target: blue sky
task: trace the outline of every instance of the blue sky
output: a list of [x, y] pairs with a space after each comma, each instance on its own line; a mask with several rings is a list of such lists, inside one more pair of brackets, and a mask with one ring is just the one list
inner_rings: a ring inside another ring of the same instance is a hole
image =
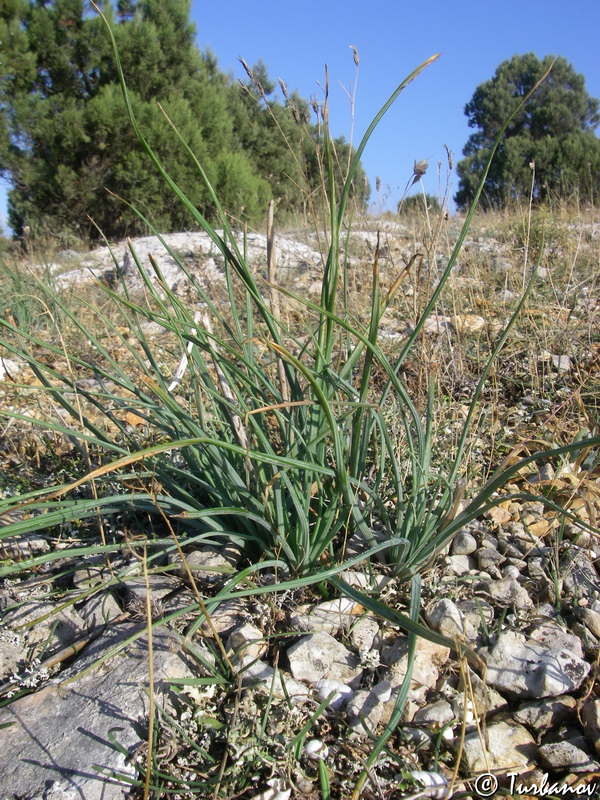
[[[357, 144], [374, 115], [396, 87], [412, 70], [436, 52], [443, 55], [405, 90], [371, 139], [362, 162], [373, 185], [372, 200], [377, 201], [374, 185], [376, 176], [381, 178], [381, 200], [393, 208], [410, 177], [414, 160], [429, 159], [430, 167], [424, 181], [427, 192], [438, 194], [437, 161], [442, 161], [442, 183], [446, 180], [445, 144], [454, 152], [456, 163], [470, 134], [463, 108], [479, 84], [492, 77], [499, 63], [515, 55], [533, 51], [540, 58], [548, 54], [564, 56], [585, 79], [588, 93], [600, 99], [600, 59], [598, 55], [600, 0], [505, 0], [501, 2], [441, 0], [370, 0], [306, 0], [302, 3], [285, 0], [225, 0], [221, 3], [192, 0], [192, 16], [200, 49], [211, 48], [222, 70], [246, 78], [237, 59], [241, 56], [251, 65], [262, 58], [272, 79], [283, 78], [290, 91], [296, 89], [307, 99], [314, 95], [321, 100], [325, 65], [329, 67], [331, 128], [334, 135], [350, 136], [352, 125], [351, 105], [346, 90], [351, 91], [356, 75], [350, 44], [357, 47], [360, 60], [355, 100], [353, 141]], [[5, 196], [0, 191], [0, 220], [5, 220]], [[457, 178], [452, 175], [453, 191], [457, 189]]]

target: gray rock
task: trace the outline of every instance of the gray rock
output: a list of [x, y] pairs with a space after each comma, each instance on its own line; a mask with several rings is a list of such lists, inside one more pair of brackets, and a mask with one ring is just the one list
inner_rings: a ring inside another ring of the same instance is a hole
[[[185, 554], [186, 562], [191, 571], [196, 582], [202, 585], [211, 586], [220, 582], [235, 571], [236, 566], [241, 557], [239, 549], [230, 544], [220, 547], [209, 545]], [[171, 558], [172, 563], [180, 563], [179, 573], [184, 576], [188, 575], [178, 553], [175, 553]]]
[[576, 621], [571, 624], [571, 630], [580, 640], [587, 655], [595, 658], [600, 650], [600, 642], [591, 632], [586, 626], [581, 623]]
[[477, 541], [473, 535], [463, 528], [456, 535], [451, 546], [451, 552], [453, 556], [468, 555], [474, 553], [477, 549]]
[[[413, 668], [411, 686], [408, 697], [413, 702], [423, 706], [428, 691], [435, 686], [441, 669], [447, 661], [449, 656], [449, 649], [425, 639], [420, 639], [416, 651]], [[402, 683], [406, 675], [408, 662], [408, 637], [401, 636], [394, 644], [383, 648], [381, 659], [383, 664], [388, 666], [386, 677], [390, 682], [393, 689], [398, 688]]]
[[78, 613], [89, 629], [92, 629], [102, 625], [107, 625], [113, 620], [120, 616], [122, 612], [119, 606], [110, 592], [103, 592], [93, 596], [78, 609]]
[[[0, 540], [0, 554], [2, 558], [10, 559], [14, 561], [22, 560], [39, 555], [48, 551], [50, 547], [46, 538], [33, 533], [5, 537]], [[11, 520], [3, 522], [4, 518], [0, 517], [0, 528]], [[2, 363], [5, 359], [0, 359], [0, 371], [2, 368]]]
[[287, 702], [287, 698], [294, 704], [299, 704], [310, 700], [310, 693], [307, 687], [282, 671], [275, 669], [263, 661], [259, 660], [253, 660], [240, 671], [243, 686], [254, 686], [269, 695]]
[[454, 555], [448, 556], [444, 559], [444, 572], [451, 575], [460, 576], [468, 574], [474, 567], [474, 561], [467, 555]]
[[515, 721], [539, 732], [553, 729], [572, 718], [576, 713], [577, 702], [572, 696], [565, 695], [554, 699], [526, 702], [521, 704], [512, 717]]
[[523, 772], [535, 764], [537, 753], [537, 748], [533, 736], [521, 725], [500, 721], [488, 725], [486, 732], [488, 746], [484, 753], [482, 738], [478, 731], [465, 735], [463, 757], [469, 774], [493, 772], [503, 770], [512, 770]]
[[314, 607], [307, 612], [296, 612], [290, 616], [290, 626], [292, 630], [304, 631], [325, 632], [333, 636], [342, 630], [346, 631], [357, 618], [354, 611], [357, 605], [355, 601], [348, 598], [344, 597], [324, 602]]
[[521, 610], [526, 609], [532, 609], [534, 605], [526, 590], [521, 586], [515, 578], [510, 577], [506, 577], [499, 580], [485, 580], [476, 585], [476, 589], [486, 592], [493, 600], [495, 604], [505, 607], [515, 607]]
[[205, 620], [202, 624], [201, 629], [203, 634], [207, 636], [211, 636], [213, 627], [218, 635], [225, 638], [230, 634], [233, 629], [243, 624], [248, 619], [248, 604], [246, 598], [238, 599], [226, 600], [222, 602], [214, 609], [210, 611], [210, 618], [212, 626]]
[[594, 748], [597, 755], [600, 756], [600, 699], [593, 699], [586, 702], [582, 709], [581, 716], [585, 735], [587, 739]]
[[72, 605], [64, 607], [58, 612], [55, 604], [49, 601], [31, 600], [23, 603], [16, 608], [7, 610], [3, 619], [3, 624], [9, 628], [19, 628], [24, 639], [29, 647], [34, 649], [33, 658], [38, 656], [37, 648], [43, 644], [46, 648], [46, 655], [50, 654], [53, 649], [59, 649], [72, 643], [87, 632], [87, 625]]
[[480, 598], [475, 598], [471, 599], [463, 600], [457, 603], [459, 609], [462, 613], [469, 639], [474, 638], [482, 628], [487, 627], [493, 622], [494, 616], [494, 610], [492, 606], [484, 600]]
[[450, 599], [445, 598], [433, 602], [426, 611], [426, 618], [429, 625], [435, 630], [451, 639], [457, 638], [463, 641], [466, 637], [466, 630], [462, 613], [456, 604]]
[[380, 630], [378, 622], [375, 618], [368, 616], [364, 616], [353, 624], [349, 632], [349, 638], [352, 645], [357, 651], [368, 651], [380, 644]]
[[564, 741], [540, 745], [539, 749], [542, 765], [547, 769], [561, 771], [565, 770], [578, 773], [584, 772], [588, 773], [600, 771], [600, 763], [591, 756], [584, 742], [581, 738], [578, 743], [571, 741]]
[[476, 554], [479, 568], [486, 571], [492, 567], [497, 567], [505, 561], [505, 556], [499, 553], [496, 548], [488, 546], [479, 549]]
[[391, 683], [384, 681], [376, 685], [369, 691], [361, 690], [356, 692], [346, 705], [346, 712], [348, 719], [348, 726], [355, 736], [363, 737], [374, 731], [381, 720], [384, 709], [384, 704], [391, 699]]
[[72, 576], [73, 584], [76, 588], [84, 590], [103, 582], [108, 582], [112, 576], [106, 562], [105, 558], [95, 557], [83, 562], [79, 568], [75, 570]]
[[435, 730], [439, 730], [446, 724], [452, 721], [455, 715], [452, 707], [448, 701], [441, 699], [433, 703], [427, 705], [418, 710], [411, 721], [416, 724], [426, 724], [430, 726]]
[[458, 683], [458, 693], [451, 702], [457, 719], [462, 719], [465, 712], [465, 694], [467, 698], [467, 704], [466, 711], [471, 713], [480, 718], [489, 717], [498, 712], [506, 709], [508, 705], [507, 700], [491, 687], [487, 686], [479, 676], [473, 670], [469, 669], [469, 681], [466, 688], [462, 675]]
[[27, 648], [21, 636], [16, 632], [9, 630], [3, 626], [0, 626], [0, 680], [4, 680], [10, 677], [18, 675], [20, 663], [27, 661]]
[[[93, 800], [123, 800], [127, 787], [106, 781], [113, 769], [131, 777], [135, 771], [125, 756], [109, 741], [112, 730], [125, 751], [132, 752], [142, 744], [148, 709], [147, 695], [144, 691], [148, 684], [148, 658], [146, 637], [142, 635], [127, 645], [126, 640], [142, 628], [132, 625], [125, 625], [108, 632], [86, 649], [84, 658], [61, 675], [62, 684], [48, 686], [17, 700], [0, 710], [0, 725], [12, 723], [2, 731], [2, 746], [0, 750], [0, 797], [48, 797]], [[153, 633], [154, 653], [153, 657], [155, 694], [158, 704], [167, 705], [170, 691], [168, 679], [194, 676], [193, 666], [183, 655], [176, 635], [156, 627]], [[91, 666], [116, 647], [122, 647], [120, 653], [81, 677], [75, 676], [84, 666]], [[99, 775], [95, 770], [96, 766], [102, 768]]]
[[263, 633], [255, 626], [249, 623], [248, 623], [234, 629], [229, 636], [227, 643], [227, 648], [234, 656], [234, 662], [239, 664], [245, 666], [258, 659], [262, 658], [267, 653], [267, 644]]
[[580, 686], [590, 670], [590, 664], [562, 649], [547, 648], [525, 639], [522, 634], [508, 632], [500, 635], [495, 645], [486, 653], [482, 651], [487, 663], [486, 681], [490, 686], [518, 697], [527, 697], [540, 698], [550, 696], [558, 696], [576, 690]]
[[560, 569], [563, 576], [563, 590], [576, 597], [595, 598], [600, 597], [600, 583], [598, 574], [587, 552], [571, 544], [560, 559]]
[[600, 612], [594, 610], [590, 608], [581, 607], [576, 609], [576, 616], [592, 634], [596, 639], [600, 639]]
[[343, 645], [326, 632], [320, 632], [303, 637], [300, 641], [288, 648], [287, 653], [292, 674], [296, 680], [311, 682], [329, 678], [349, 685], [354, 688], [358, 686], [362, 672], [359, 657], [351, 652]]
[[548, 620], [533, 626], [527, 630], [527, 634], [530, 639], [548, 648], [561, 649], [568, 651], [579, 658], [583, 658], [584, 653], [582, 644], [579, 638], [570, 633], [563, 628], [556, 622], [552, 620]]

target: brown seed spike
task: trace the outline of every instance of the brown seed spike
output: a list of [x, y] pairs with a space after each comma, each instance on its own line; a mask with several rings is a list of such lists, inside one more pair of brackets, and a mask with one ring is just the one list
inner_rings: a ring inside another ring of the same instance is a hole
[[356, 66], [357, 68], [359, 65], [360, 61], [357, 49], [355, 45], [351, 45], [349, 46], [353, 53], [353, 59]]

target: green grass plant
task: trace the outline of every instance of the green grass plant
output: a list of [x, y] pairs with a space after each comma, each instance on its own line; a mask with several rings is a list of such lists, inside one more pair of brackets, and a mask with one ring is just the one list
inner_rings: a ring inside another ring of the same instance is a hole
[[[234, 541], [254, 563], [259, 557], [278, 564], [291, 577], [320, 576], [343, 565], [347, 540], [358, 532], [369, 546], [384, 549], [396, 573], [408, 578], [429, 562], [457, 530], [496, 502], [494, 493], [517, 468], [493, 476], [459, 514], [455, 513], [466, 444], [483, 386], [536, 277], [534, 273], [506, 329], [498, 339], [473, 396], [456, 451], [446, 465], [432, 464], [434, 395], [431, 381], [425, 412], [416, 406], [399, 375], [454, 267], [475, 209], [474, 202], [447, 264], [425, 308], [394, 361], [389, 360], [377, 341], [380, 322], [399, 285], [381, 293], [377, 252], [373, 264], [369, 323], [361, 326], [347, 314], [344, 273], [344, 226], [353, 177], [372, 132], [403, 89], [437, 58], [433, 56], [404, 80], [373, 120], [353, 156], [340, 197], [336, 198], [335, 159], [327, 127], [327, 108], [323, 114], [323, 144], [329, 195], [329, 246], [319, 303], [295, 295], [314, 324], [309, 338], [301, 341], [273, 312], [270, 297], [279, 287], [261, 286], [201, 165], [189, 151], [212, 197], [222, 226], [218, 231], [206, 221], [164, 169], [137, 124], [121, 72], [123, 94], [133, 128], [149, 158], [200, 227], [208, 233], [224, 258], [228, 305], [219, 307], [177, 255], [164, 245], [194, 288], [194, 302], [183, 301], [166, 284], [155, 261], [150, 279], [131, 245], [131, 253], [145, 286], [145, 300], [133, 297], [125, 287], [103, 290], [121, 316], [120, 326], [102, 310], [89, 306], [84, 320], [55, 298], [61, 315], [96, 353], [92, 371], [86, 357], [68, 355], [68, 371], [53, 368], [51, 360], [64, 356], [60, 346], [49, 344], [8, 319], [3, 320], [5, 350], [25, 358], [47, 395], [74, 423], [39, 421], [42, 427], [81, 442], [101, 465], [77, 482], [55, 488], [49, 498], [41, 490], [19, 497], [19, 505], [34, 516], [3, 528], [2, 537], [42, 530], [58, 523], [133, 509], [149, 514], [158, 507], [171, 519], [177, 520], [189, 543]], [[182, 381], [173, 380], [172, 367], [144, 333], [143, 321], [157, 322], [177, 345], [186, 367]], [[404, 443], [402, 456], [389, 432], [386, 415], [391, 408], [400, 420]], [[149, 437], [144, 437], [124, 420], [129, 412], [144, 420]], [[80, 388], [81, 376], [95, 376], [99, 390]], [[600, 443], [597, 438], [562, 449], [566, 454]], [[383, 389], [375, 394], [372, 379], [375, 370], [385, 376]], [[375, 520], [386, 531], [384, 545], [372, 534]], [[0, 512], [14, 510], [15, 500], [0, 501]], [[97, 333], [98, 327], [108, 332], [110, 347]]]
[[[174, 128], [174, 142], [187, 150], [211, 196], [220, 227], [210, 225], [166, 171], [135, 120], [115, 45], [124, 101], [142, 149], [194, 221], [214, 241], [224, 261], [226, 303], [215, 298], [140, 212], [136, 212], [163, 244], [192, 286], [193, 299], [182, 299], [169, 286], [154, 260], [150, 277], [130, 242], [128, 247], [144, 288], [135, 294], [126, 283], [102, 287], [104, 306], [83, 300], [83, 314], [37, 280], [35, 286], [56, 319], [94, 354], [93, 360], [28, 326], [29, 304], [1, 321], [3, 350], [25, 360], [37, 380], [39, 396], [61, 412], [55, 419], [35, 419], [7, 408], [0, 412], [5, 419], [30, 424], [72, 442], [84, 456], [78, 479], [0, 499], [0, 514], [14, 520], [0, 528], [0, 540], [42, 532], [52, 541], [57, 530], [76, 525], [79, 533], [68, 546], [38, 555], [0, 563], [0, 578], [70, 558], [75, 564], [99, 555], [108, 559], [148, 549], [143, 575], [161, 570], [164, 554], [203, 544], [235, 543], [246, 559], [212, 598], [198, 601], [199, 615], [185, 637], [193, 655], [192, 637], [222, 601], [326, 584], [409, 633], [411, 661], [418, 634], [451, 647], [452, 643], [420, 624], [420, 575], [459, 530], [502, 500], [498, 491], [527, 465], [600, 447], [600, 437], [589, 437], [533, 455], [497, 470], [464, 500], [466, 454], [484, 386], [536, 281], [535, 267], [528, 274], [525, 290], [484, 365], [452, 455], [436, 462], [435, 383], [430, 379], [424, 406], [410, 395], [401, 373], [450, 277], [471, 223], [487, 170], [451, 254], [415, 325], [392, 358], [379, 343], [380, 323], [399, 290], [401, 275], [385, 291], [381, 288], [378, 247], [372, 264], [368, 321], [362, 325], [350, 311], [346, 243], [351, 225], [348, 208], [353, 179], [372, 133], [405, 87], [438, 57], [427, 59], [400, 84], [373, 120], [355, 151], [337, 197], [336, 161], [328, 131], [326, 106], [323, 115], [323, 158], [329, 207], [328, 249], [318, 302], [259, 279], [202, 167]], [[409, 581], [411, 603], [408, 617], [348, 585], [338, 573], [371, 558], [384, 560], [394, 574]], [[410, 683], [410, 667], [394, 715], [374, 746], [354, 795], [358, 797], [371, 765], [383, 750], [401, 716]], [[308, 335], [302, 335], [281, 320], [272, 296], [290, 297], [304, 309]], [[118, 536], [111, 519], [153, 520], [154, 536]], [[210, 681], [220, 683], [232, 680], [231, 663], [217, 647], [214, 666], [198, 655]], [[147, 770], [144, 793], [159, 793], [167, 779], [156, 764]], [[347, 545], [354, 536], [363, 539], [363, 552], [350, 558]], [[328, 773], [320, 762], [319, 777], [324, 798], [330, 794]], [[158, 341], [144, 332], [149, 321], [165, 331]], [[119, 566], [111, 581], [126, 580], [131, 569]], [[548, 497], [545, 505], [583, 523]], [[511, 116], [499, 132], [488, 159], [488, 167]], [[189, 612], [189, 607], [154, 624], [166, 624]], [[512, 494], [522, 500], [538, 498], [532, 490]], [[214, 783], [198, 781], [197, 792], [212, 790]], [[312, 718], [298, 735], [298, 743], [313, 724]], [[261, 580], [262, 572], [275, 576], [275, 583]]]

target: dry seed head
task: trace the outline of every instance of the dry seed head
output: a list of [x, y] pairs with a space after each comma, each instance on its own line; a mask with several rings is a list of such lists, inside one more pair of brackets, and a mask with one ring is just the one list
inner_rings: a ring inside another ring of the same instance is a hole
[[380, 192], [381, 186], [381, 180], [379, 176], [377, 176], [375, 180], [376, 186], [376, 192]]
[[286, 101], [289, 101], [289, 96], [287, 87], [283, 80], [279, 78], [278, 80], [279, 84], [280, 87]]
[[249, 78], [254, 82], [254, 78], [251, 70], [247, 63], [243, 58], [239, 57], [238, 59], [242, 65], [246, 72]]
[[356, 66], [357, 68], [359, 65], [360, 61], [356, 46], [355, 45], [351, 45], [349, 46], [353, 53], [353, 59]]
[[422, 177], [426, 172], [428, 168], [428, 159], [424, 159], [418, 162], [415, 159], [413, 170], [414, 176], [418, 179]]
[[447, 154], [448, 165], [450, 172], [453, 168], [453, 156], [452, 152], [447, 145], [443, 144]]

